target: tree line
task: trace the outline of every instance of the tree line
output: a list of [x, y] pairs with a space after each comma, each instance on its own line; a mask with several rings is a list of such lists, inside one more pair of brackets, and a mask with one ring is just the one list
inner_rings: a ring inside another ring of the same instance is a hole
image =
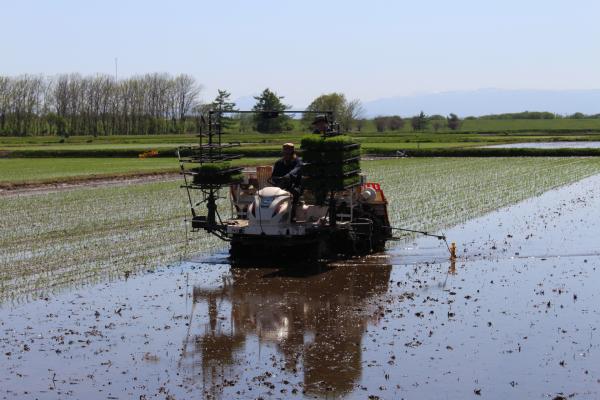
[[191, 76], [184, 74], [173, 76], [166, 74], [153, 73], [119, 80], [107, 75], [82, 76], [78, 74], [64, 74], [53, 77], [38, 75], [24, 75], [16, 77], [0, 76], [0, 134], [8, 136], [41, 135], [90, 135], [95, 136], [119, 134], [123, 135], [180, 133], [194, 129], [194, 122], [187, 117], [198, 111], [201, 86]]
[[467, 120], [483, 119], [506, 120], [520, 120], [527, 119], [525, 120], [540, 119], [596, 119], [600, 118], [600, 114], [585, 114], [580, 112], [576, 112], [572, 114], [564, 115], [549, 112], [525, 111], [523, 112], [483, 115], [478, 117], [470, 116], [466, 117]]
[[[446, 117], [438, 115], [427, 116], [422, 110], [419, 114], [408, 119], [411, 127], [413, 131], [418, 132], [424, 131], [431, 128], [436, 132], [445, 127], [447, 127], [451, 130], [455, 131], [460, 128], [462, 121], [456, 114], [451, 113]], [[377, 132], [392, 131], [398, 131], [403, 129], [406, 123], [405, 119], [397, 115], [392, 116], [379, 116], [374, 118], [373, 121]]]
[[[153, 73], [119, 80], [107, 75], [84, 76], [77, 74], [64, 74], [51, 77], [40, 75], [23, 75], [15, 77], [0, 76], [0, 134], [5, 136], [84, 135], [96, 136], [115, 135], [143, 135], [197, 132], [205, 118], [200, 118], [209, 108], [235, 112], [235, 103], [230, 101], [230, 93], [221, 89], [212, 103], [202, 105], [199, 98], [201, 87], [192, 76], [184, 74], [174, 76], [164, 73]], [[223, 119], [223, 128], [236, 128], [241, 132], [255, 131], [269, 133], [293, 130], [296, 125], [289, 116], [284, 114], [268, 115], [260, 111], [285, 111], [291, 108], [283, 102], [284, 98], [267, 88], [255, 98], [254, 115], [232, 113]], [[342, 131], [362, 130], [368, 121], [363, 117], [364, 111], [359, 99], [348, 100], [343, 93], [328, 93], [316, 97], [305, 110], [310, 111], [328, 110], [332, 112]], [[430, 130], [437, 131], [446, 127], [454, 131], [460, 128], [462, 121], [457, 115], [452, 113], [448, 116], [435, 115], [427, 116], [422, 112], [416, 116], [404, 118], [397, 116], [379, 116], [372, 119], [373, 125], [378, 132], [402, 130], [408, 123], [414, 132]], [[600, 116], [577, 113], [564, 117], [553, 113], [524, 111], [520, 113], [508, 113], [464, 118], [469, 119], [523, 119], [596, 118]], [[305, 129], [310, 129], [314, 114], [304, 114], [299, 121]]]
[[[235, 115], [235, 111], [231, 115], [222, 117], [221, 125], [225, 128], [232, 128], [234, 120], [238, 122], [238, 128], [240, 132], [244, 132], [253, 130], [262, 133], [271, 133], [294, 130], [291, 116], [282, 112], [292, 108], [283, 102], [284, 97], [267, 88], [259, 95], [254, 97], [256, 102], [252, 110], [257, 112], [251, 115], [243, 114]], [[311, 112], [302, 115], [300, 119], [304, 129], [312, 129], [312, 123], [316, 113], [320, 111], [327, 112], [332, 112], [334, 121], [338, 123], [342, 132], [347, 132], [353, 129], [362, 116], [363, 110], [361, 103], [358, 99], [348, 101], [343, 93], [333, 93], [318, 95], [305, 110]], [[230, 93], [225, 90], [218, 90], [218, 95], [208, 107], [217, 110], [230, 112], [235, 110], [235, 103], [230, 101]]]

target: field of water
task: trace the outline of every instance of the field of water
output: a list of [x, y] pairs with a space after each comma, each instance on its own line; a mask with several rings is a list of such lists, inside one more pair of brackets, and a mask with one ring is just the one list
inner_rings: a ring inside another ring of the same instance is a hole
[[374, 180], [381, 181], [389, 199], [394, 225], [440, 231], [458, 246], [458, 260], [450, 262], [444, 241], [411, 237], [391, 244], [385, 253], [302, 269], [274, 268], [235, 269], [228, 266], [225, 248], [203, 237], [186, 244], [182, 220], [186, 210], [175, 182], [71, 190], [0, 198], [0, 208], [18, 210], [2, 221], [2, 300], [0, 307], [0, 398], [282, 398], [471, 398], [597, 398], [600, 391], [600, 370], [597, 365], [599, 310], [600, 254], [597, 244], [597, 227], [600, 222], [600, 164], [594, 159], [455, 159], [378, 161], [364, 164]]

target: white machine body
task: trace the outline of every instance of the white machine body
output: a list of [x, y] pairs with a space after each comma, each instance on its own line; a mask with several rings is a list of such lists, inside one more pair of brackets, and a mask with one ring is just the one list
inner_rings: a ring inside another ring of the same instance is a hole
[[308, 205], [301, 202], [295, 206], [295, 222], [291, 221], [293, 202], [293, 197], [291, 193], [278, 187], [269, 186], [257, 191], [245, 212], [247, 219], [243, 220], [231, 220], [227, 229], [230, 234], [281, 236], [305, 235], [307, 227], [317, 224], [327, 215], [327, 207]]
[[[292, 218], [293, 197], [291, 193], [283, 189], [269, 185], [266, 179], [260, 179], [261, 171], [251, 170], [244, 170], [245, 180], [242, 185], [233, 185], [230, 192], [233, 212], [237, 213], [237, 217], [226, 221], [228, 235], [288, 237], [293, 236], [304, 236], [308, 232], [328, 224], [328, 206], [312, 204], [302, 196], [295, 206], [294, 222]], [[351, 190], [335, 194], [338, 204], [346, 203], [351, 209], [353, 204], [377, 202], [377, 190], [365, 187], [362, 191], [358, 190]], [[352, 221], [352, 214], [338, 214], [338, 225], [342, 226]], [[271, 172], [270, 167], [263, 175], [270, 178]], [[363, 182], [367, 179], [362, 176]]]
[[249, 206], [248, 213], [249, 226], [257, 224], [268, 225], [288, 224], [291, 218], [292, 196], [289, 192], [277, 187], [265, 187], [256, 193], [253, 203]]

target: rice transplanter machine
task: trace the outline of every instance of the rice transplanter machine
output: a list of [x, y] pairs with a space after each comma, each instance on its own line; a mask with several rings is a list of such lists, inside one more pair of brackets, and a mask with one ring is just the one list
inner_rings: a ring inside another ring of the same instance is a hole
[[[272, 166], [249, 168], [234, 165], [232, 161], [243, 156], [233, 151], [240, 143], [222, 141], [225, 114], [255, 113], [257, 111], [233, 111], [211, 110], [204, 131], [199, 131], [199, 145], [179, 147], [177, 153], [191, 212], [192, 231], [204, 230], [230, 243], [230, 255], [233, 261], [247, 261], [257, 258], [277, 258], [321, 260], [355, 256], [383, 250], [386, 242], [392, 237], [387, 208], [388, 202], [379, 183], [369, 182], [360, 169], [360, 144], [348, 137], [340, 134], [339, 124], [335, 123], [332, 112], [267, 111], [262, 113], [265, 118], [277, 118], [283, 113], [314, 113], [321, 122], [314, 133], [302, 138], [300, 151], [303, 162], [301, 184], [296, 196], [276, 179], [271, 177]], [[226, 219], [223, 215], [226, 211], [229, 215]]]

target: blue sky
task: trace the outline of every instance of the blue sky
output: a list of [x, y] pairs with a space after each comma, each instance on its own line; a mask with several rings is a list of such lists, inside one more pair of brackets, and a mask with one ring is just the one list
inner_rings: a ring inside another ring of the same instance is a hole
[[425, 1], [217, 1], [57, 1], [0, 0], [0, 74], [41, 73], [51, 75], [64, 72], [95, 73], [114, 73], [114, 58], [118, 57], [119, 77], [151, 72], [190, 73], [204, 86], [203, 97], [210, 100], [219, 88], [229, 89], [235, 98], [255, 94], [268, 87], [285, 96], [288, 104], [304, 106], [321, 93], [339, 91], [364, 101], [398, 95], [484, 88], [523, 89], [583, 89], [600, 88], [600, 2], [575, 0]]

